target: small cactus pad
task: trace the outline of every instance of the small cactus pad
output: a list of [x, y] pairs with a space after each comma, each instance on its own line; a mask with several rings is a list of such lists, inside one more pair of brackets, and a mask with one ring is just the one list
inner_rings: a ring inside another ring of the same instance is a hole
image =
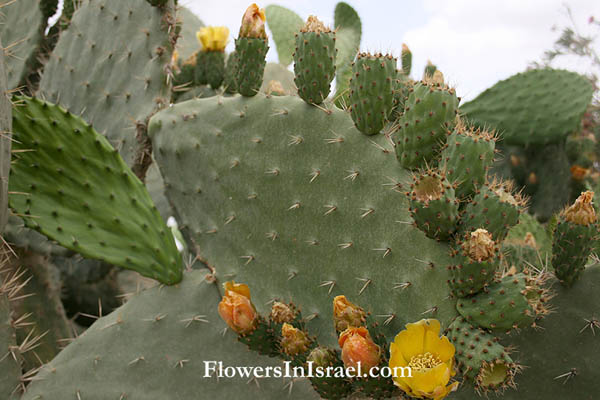
[[330, 317], [333, 297], [343, 294], [352, 299], [360, 294], [360, 305], [375, 315], [395, 315], [382, 330], [391, 338], [404, 324], [429, 315], [446, 322], [456, 314], [454, 303], [445, 299], [449, 294], [447, 265], [450, 259], [448, 246], [429, 239], [408, 223], [407, 203], [399, 182], [409, 181], [409, 173], [398, 167], [391, 146], [383, 135], [368, 137], [358, 132], [348, 114], [335, 108], [328, 112], [308, 104], [296, 96], [257, 96], [250, 99], [242, 97], [200, 99], [178, 104], [154, 116], [150, 126], [156, 160], [165, 179], [167, 196], [173, 205], [183, 234], [203, 259], [215, 268], [217, 278], [246, 282], [252, 287], [254, 303], [261, 313], [272, 299], [291, 299], [302, 307], [309, 333], [320, 333], [319, 344], [331, 347], [336, 339]]
[[554, 143], [563, 140], [568, 134], [577, 130], [584, 112], [592, 99], [593, 88], [591, 83], [587, 78], [576, 73], [563, 70], [545, 69], [538, 69], [517, 74], [496, 84], [482, 93], [478, 97], [462, 106], [461, 111], [469, 120], [482, 127], [492, 126], [502, 133], [503, 141], [507, 144], [521, 145]]
[[402, 43], [401, 56], [401, 68], [402, 66], [401, 72], [407, 77], [409, 77], [411, 72], [412, 66], [412, 53], [406, 44]]
[[97, 258], [169, 284], [177, 283], [181, 278], [182, 262], [169, 229], [154, 206], [145, 188], [105, 139], [79, 118], [58, 106], [35, 99], [23, 97], [18, 99], [20, 105], [14, 109], [13, 130], [14, 140], [13, 147], [20, 151], [15, 155], [11, 169], [9, 205], [18, 214], [22, 216], [27, 226], [35, 229], [64, 246], [91, 258]]
[[443, 172], [431, 170], [426, 171], [413, 175], [413, 182], [411, 186], [411, 190], [405, 193], [409, 199], [409, 210], [412, 218], [416, 226], [424, 232], [430, 238], [443, 240], [448, 239], [455, 230], [458, 221], [459, 215], [458, 211], [459, 203], [455, 196], [454, 189], [448, 182], [445, 177]]
[[567, 286], [571, 286], [579, 277], [587, 262], [595, 241], [598, 237], [598, 230], [596, 214], [592, 204], [594, 192], [583, 192], [573, 205], [563, 211], [558, 218], [558, 223], [554, 231], [552, 250], [552, 264], [555, 270], [555, 274], [561, 283]]
[[424, 167], [426, 163], [431, 163], [436, 160], [446, 141], [446, 137], [453, 131], [459, 100], [456, 95], [454, 89], [450, 89], [443, 84], [428, 81], [415, 84], [404, 105], [404, 113], [398, 120], [398, 131], [395, 136], [397, 142], [396, 151], [398, 159], [403, 167], [408, 168]]
[[261, 356], [247, 350], [244, 345], [235, 342], [233, 332], [222, 332], [225, 325], [217, 315], [218, 289], [205, 280], [207, 269], [188, 272], [179, 285], [168, 287], [157, 286], [135, 295], [124, 305], [108, 316], [100, 318], [82, 335], [67, 347], [53, 360], [43, 367], [22, 400], [84, 398], [101, 399], [131, 399], [160, 400], [177, 398], [182, 399], [194, 399], [205, 396], [220, 399], [239, 397], [241, 392], [249, 398], [280, 399], [290, 391], [290, 399], [313, 399], [317, 397], [308, 382], [295, 382], [292, 388], [284, 387], [290, 379], [260, 378], [260, 385], [247, 384], [249, 377], [236, 376], [227, 379], [225, 369], [247, 366], [268, 368], [280, 367], [285, 372], [284, 366], [276, 360]]
[[447, 179], [451, 182], [456, 184], [456, 196], [462, 199], [474, 193], [476, 188], [485, 183], [487, 170], [491, 165], [494, 159], [495, 141], [493, 134], [473, 127], [466, 127], [462, 124], [458, 124], [451, 135], [448, 137], [446, 146], [442, 152], [442, 163], [447, 173]]
[[492, 234], [495, 241], [500, 242], [505, 238], [510, 228], [518, 223], [520, 214], [523, 210], [525, 203], [519, 195], [513, 193], [512, 184], [508, 182], [493, 182], [480, 187], [473, 198], [466, 206], [461, 216], [461, 232], [468, 232], [480, 228], [485, 229]]
[[263, 78], [266, 61], [266, 55], [269, 48], [267, 39], [263, 38], [240, 37], [235, 40], [235, 51], [237, 55], [236, 83], [238, 92], [244, 96], [251, 97], [257, 94], [263, 82]]
[[449, 283], [455, 295], [459, 297], [463, 297], [474, 294], [480, 291], [488, 284], [494, 280], [496, 270], [499, 264], [500, 258], [497, 243], [492, 239], [492, 235], [484, 229], [478, 229], [468, 233], [458, 242], [457, 250], [453, 254], [455, 261], [449, 268], [451, 272], [452, 277]]
[[546, 278], [545, 274], [533, 275], [522, 273], [507, 273], [504, 277], [487, 286], [484, 291], [470, 298], [459, 299], [457, 306], [458, 312], [471, 323], [484, 328], [508, 331], [514, 328], [522, 328], [532, 325], [535, 321], [548, 313], [548, 301], [550, 297], [549, 292], [544, 286]]
[[38, 46], [44, 37], [44, 31], [47, 25], [47, 15], [44, 19], [40, 0], [16, 0], [14, 1], [2, 1], [0, 16], [0, 35], [2, 42], [0, 47], [5, 53], [6, 72], [8, 89], [13, 89], [19, 86], [27, 76], [28, 72], [28, 64], [32, 62], [35, 57]]
[[393, 108], [393, 97], [394, 81], [396, 77], [396, 68], [397, 60], [389, 55], [362, 53], [357, 56], [352, 68], [352, 76], [350, 82], [350, 94], [349, 98], [351, 115], [358, 130], [368, 135], [373, 135], [378, 133], [383, 129]]
[[175, 31], [175, 16], [170, 7], [154, 7], [144, 0], [110, 1], [103, 0], [95, 1], [83, 0], [74, 14], [69, 29], [63, 31], [45, 68], [40, 84], [40, 97], [59, 104], [81, 117], [103, 135], [120, 154], [129, 166], [136, 166], [133, 171], [139, 176], [145, 174], [145, 170], [151, 161], [145, 130], [147, 119], [156, 110], [169, 104], [171, 92], [170, 81], [167, 73], [171, 62]]
[[458, 317], [448, 328], [447, 336], [456, 348], [456, 358], [459, 370], [465, 378], [472, 380], [478, 392], [501, 391], [509, 387], [514, 387], [514, 377], [520, 371], [521, 367], [513, 361], [509, 354], [509, 350], [499, 343], [499, 339], [486, 331], [470, 324], [462, 317]]
[[296, 45], [294, 55], [294, 61], [295, 83], [298, 88], [298, 95], [308, 103], [319, 104], [323, 102], [328, 96], [330, 91], [331, 82], [335, 76], [335, 64], [336, 58], [335, 37], [335, 33], [325, 26], [316, 17], [310, 16], [306, 24], [295, 37]]

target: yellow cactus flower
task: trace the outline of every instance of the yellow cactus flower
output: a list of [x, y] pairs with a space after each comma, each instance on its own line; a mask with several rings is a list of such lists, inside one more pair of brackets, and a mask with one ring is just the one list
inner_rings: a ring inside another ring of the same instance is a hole
[[239, 37], [257, 38], [261, 38], [266, 39], [267, 37], [265, 29], [265, 25], [266, 17], [264, 9], [261, 9], [254, 3], [248, 7], [243, 16], [241, 25], [239, 33]]
[[389, 367], [393, 370], [399, 367], [411, 367], [411, 376], [402, 377], [398, 372], [393, 378], [395, 385], [414, 398], [441, 400], [456, 389], [459, 383], [455, 382], [449, 385], [450, 378], [455, 375], [454, 366], [454, 359], [455, 349], [446, 336], [439, 336], [440, 330], [440, 322], [434, 319], [424, 319], [415, 323], [406, 324], [406, 329], [400, 332], [390, 346], [390, 356]]
[[228, 41], [229, 37], [229, 28], [222, 26], [209, 26], [207, 27], [202, 27], [196, 34], [198, 40], [202, 45], [203, 51], [224, 51]]
[[227, 324], [230, 328], [239, 334], [244, 334], [252, 332], [256, 327], [258, 320], [258, 315], [255, 308], [250, 299], [250, 291], [248, 286], [244, 284], [238, 284], [233, 281], [229, 281], [224, 284], [225, 294], [218, 306], [218, 311], [220, 316]]

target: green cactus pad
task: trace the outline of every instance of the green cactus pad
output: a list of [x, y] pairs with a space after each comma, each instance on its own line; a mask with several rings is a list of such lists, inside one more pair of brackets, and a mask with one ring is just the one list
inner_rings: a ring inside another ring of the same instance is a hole
[[294, 35], [300, 30], [303, 25], [303, 19], [294, 12], [284, 7], [277, 5], [268, 5], [265, 9], [267, 23], [272, 35], [277, 51], [279, 63], [286, 67], [292, 63], [294, 50], [295, 46]]
[[575, 204], [561, 214], [558, 219], [558, 222], [554, 230], [552, 249], [552, 263], [557, 277], [561, 283], [566, 286], [572, 286], [579, 278], [588, 260], [595, 242], [598, 238], [598, 227], [595, 212], [590, 203], [586, 204], [590, 208], [581, 210], [577, 208], [582, 198], [587, 194], [591, 193], [588, 200], [591, 202], [592, 192], [586, 192], [579, 197]]
[[512, 187], [507, 183], [493, 183], [484, 185], [477, 190], [473, 198], [466, 206], [461, 216], [461, 221], [460, 232], [468, 232], [480, 228], [485, 229], [491, 233], [495, 241], [500, 242], [505, 238], [510, 228], [518, 223], [520, 214], [523, 210], [524, 201], [518, 195], [512, 193]]
[[214, 89], [218, 89], [221, 85], [224, 79], [225, 73], [225, 53], [221, 51], [200, 51], [197, 53], [195, 83], [200, 85], [209, 84]]
[[342, 105], [346, 102], [349, 86], [349, 80], [352, 75], [352, 64], [358, 52], [360, 46], [362, 33], [362, 24], [358, 13], [348, 4], [344, 2], [337, 2], [334, 13], [334, 26], [336, 33], [336, 48], [338, 52], [336, 60], [336, 91], [335, 98], [338, 99], [338, 104]]
[[267, 39], [242, 37], [235, 40], [235, 51], [237, 55], [237, 59], [236, 82], [238, 91], [242, 96], [251, 97], [257, 94], [263, 82], [263, 78], [266, 61], [266, 55], [269, 48]]
[[522, 273], [514, 274], [509, 274], [486, 287], [484, 291], [470, 298], [458, 299], [457, 308], [460, 314], [473, 324], [484, 328], [508, 331], [512, 329], [524, 328], [531, 325], [536, 319], [544, 316], [548, 311], [546, 302], [549, 298], [548, 291], [543, 287], [545, 279], [544, 275], [536, 276], [527, 275]]
[[420, 229], [429, 237], [433, 239], [444, 240], [449, 238], [455, 230], [458, 223], [459, 215], [458, 209], [459, 203], [455, 196], [454, 189], [446, 179], [443, 172], [430, 170], [413, 176], [413, 183], [410, 191], [406, 193], [409, 199], [409, 210], [416, 227]]
[[0, 232], [3, 232], [8, 219], [7, 197], [9, 170], [10, 172], [11, 152], [12, 113], [12, 105], [7, 93], [8, 87], [4, 52], [0, 42]]
[[147, 119], [156, 110], [169, 104], [171, 93], [171, 82], [166, 73], [170, 67], [175, 31], [175, 17], [170, 7], [154, 7], [144, 0], [112, 1], [95, 1], [83, 0], [75, 13], [68, 30], [62, 32], [50, 59], [46, 65], [40, 84], [39, 96], [49, 101], [60, 104], [76, 115], [80, 115], [100, 133], [104, 135], [138, 176], [143, 176], [151, 160], [145, 130]]
[[475, 388], [478, 392], [501, 391], [509, 387], [514, 387], [514, 377], [520, 371], [521, 367], [513, 361], [509, 354], [509, 350], [499, 343], [499, 339], [486, 331], [472, 325], [462, 317], [458, 317], [449, 327], [446, 334], [456, 349], [455, 356], [459, 370], [464, 377], [473, 381]]
[[495, 139], [492, 134], [478, 129], [466, 128], [463, 126], [457, 126], [451, 135], [447, 137], [447, 142], [446, 146], [442, 152], [442, 163], [447, 173], [447, 179], [451, 182], [457, 185], [455, 190], [458, 198], [464, 198], [474, 193], [477, 187], [485, 183], [487, 170], [491, 165], [494, 159]]
[[39, 0], [17, 0], [15, 1], [3, 1], [0, 14], [0, 36], [2, 39], [2, 45], [6, 52], [5, 57], [7, 81], [8, 89], [13, 89], [19, 86], [29, 74], [28, 65], [34, 62], [38, 47], [44, 38], [44, 31], [47, 25], [47, 17], [43, 18], [42, 5]]
[[226, 62], [225, 72], [223, 85], [226, 93], [233, 94], [237, 92], [236, 74], [237, 68], [237, 53], [234, 51], [228, 55]]
[[549, 69], [538, 69], [517, 74], [496, 84], [482, 93], [478, 97], [462, 106], [461, 111], [469, 120], [482, 127], [495, 127], [501, 134], [505, 143], [511, 145], [547, 144], [561, 141], [570, 133], [577, 130], [584, 112], [591, 101], [593, 90], [591, 82], [585, 77], [569, 71]]
[[350, 81], [350, 110], [352, 118], [358, 130], [368, 135], [378, 134], [384, 127], [393, 108], [393, 95], [394, 81], [396, 77], [396, 59], [388, 55], [362, 53], [357, 56], [352, 68], [352, 77]]
[[375, 315], [396, 315], [382, 330], [391, 338], [404, 324], [431, 316], [447, 322], [456, 312], [447, 287], [449, 255], [448, 246], [426, 238], [423, 233], [410, 225], [406, 201], [400, 186], [409, 179], [409, 173], [399, 168], [390, 145], [383, 135], [368, 137], [356, 130], [348, 114], [335, 108], [326, 112], [292, 96], [257, 97], [250, 99], [237, 96], [229, 98], [216, 97], [180, 103], [156, 115], [150, 125], [156, 160], [165, 179], [167, 196], [173, 205], [183, 234], [202, 259], [215, 267], [217, 278], [248, 283], [260, 312], [271, 299], [293, 299], [307, 318], [316, 313], [319, 317], [307, 322], [308, 331], [319, 334], [319, 344], [332, 346], [337, 341], [331, 322], [331, 303], [335, 295], [361, 296], [361, 305]]
[[0, 375], [0, 395], [3, 399], [7, 399], [17, 391], [21, 383], [22, 363], [21, 355], [16, 344], [16, 334], [15, 329], [12, 323], [14, 315], [10, 305], [9, 294], [14, 286], [8, 282], [6, 278], [11, 278], [5, 273], [8, 271], [0, 271], [0, 369], [2, 372]]
[[224, 332], [225, 325], [217, 315], [218, 289], [205, 281], [206, 270], [187, 272], [181, 284], [169, 287], [157, 286], [135, 295], [124, 305], [108, 316], [99, 319], [82, 335], [66, 348], [49, 364], [45, 365], [28, 388], [23, 400], [75, 398], [79, 395], [83, 399], [131, 399], [160, 400], [177, 398], [182, 399], [196, 399], [200, 396], [211, 396], [216, 399], [240, 397], [240, 392], [249, 398], [280, 399], [290, 394], [290, 399], [317, 399], [316, 395], [307, 381], [296, 381], [291, 388], [284, 386], [290, 381], [274, 378], [259, 379], [259, 386], [245, 377], [219, 378], [206, 366], [205, 361], [222, 362], [223, 368], [248, 366], [257, 367], [284, 367], [277, 360], [259, 356], [235, 341], [233, 332]]
[[14, 148], [22, 151], [14, 158], [9, 185], [12, 194], [9, 198], [10, 207], [25, 220], [27, 226], [36, 229], [66, 247], [91, 258], [96, 258], [137, 272], [169, 284], [177, 283], [181, 278], [182, 262], [176, 249], [173, 237], [154, 206], [145, 188], [106, 140], [80, 119], [62, 108], [36, 99], [20, 98], [20, 106], [15, 108], [13, 122]]
[[[449, 281], [450, 286], [457, 297], [463, 297], [475, 294], [480, 291], [488, 284], [494, 280], [495, 274], [499, 264], [500, 256], [496, 243], [492, 240], [484, 241], [491, 238], [487, 237], [488, 232], [477, 231], [472, 233], [467, 233], [459, 243], [458, 249], [452, 254], [456, 261], [448, 267], [450, 269], [452, 277]], [[480, 243], [483, 236], [484, 243]]]
[[185, 60], [192, 56], [197, 51], [201, 49], [196, 34], [204, 24], [191, 10], [181, 5], [178, 5], [177, 10], [177, 21], [181, 28], [180, 36], [177, 41], [177, 51], [180, 59]]
[[329, 31], [302, 31], [296, 34], [296, 46], [294, 54], [294, 59], [295, 83], [298, 88], [298, 95], [308, 103], [320, 104], [329, 96], [331, 83], [335, 76], [335, 62], [336, 58], [335, 37], [335, 32]]
[[405, 109], [402, 117], [398, 119], [398, 126], [399, 130], [395, 137], [397, 141], [396, 151], [398, 159], [403, 167], [408, 168], [424, 167], [427, 163], [431, 164], [435, 162], [446, 141], [446, 137], [453, 129], [459, 101], [454, 90], [438, 84], [421, 82], [415, 85], [405, 103]]

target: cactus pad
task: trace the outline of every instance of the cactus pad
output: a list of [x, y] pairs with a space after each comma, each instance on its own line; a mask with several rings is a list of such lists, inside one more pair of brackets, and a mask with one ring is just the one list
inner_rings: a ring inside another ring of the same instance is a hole
[[19, 152], [12, 165], [9, 187], [13, 193], [9, 198], [9, 204], [14, 211], [23, 217], [28, 227], [34, 228], [61, 244], [88, 257], [101, 259], [109, 263], [137, 271], [144, 275], [170, 284], [178, 282], [181, 278], [182, 263], [176, 248], [173, 237], [154, 206], [145, 188], [106, 140], [80, 119], [60, 107], [35, 99], [21, 98], [19, 107], [15, 108], [13, 124], [14, 146], [17, 150], [30, 150]]

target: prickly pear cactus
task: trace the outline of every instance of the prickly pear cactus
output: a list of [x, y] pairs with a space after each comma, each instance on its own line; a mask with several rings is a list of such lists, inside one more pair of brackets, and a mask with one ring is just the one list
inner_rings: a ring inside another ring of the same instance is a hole
[[8, 179], [10, 167], [11, 155], [12, 114], [12, 105], [8, 96], [8, 86], [4, 51], [2, 49], [2, 45], [0, 42], [0, 232], [3, 231], [8, 219]]
[[276, 360], [256, 355], [235, 341], [231, 332], [224, 332], [216, 310], [219, 294], [216, 286], [204, 280], [208, 270], [187, 272], [181, 284], [170, 287], [158, 286], [138, 294], [113, 313], [96, 321], [86, 332], [65, 349], [50, 363], [44, 366], [25, 394], [23, 400], [46, 398], [78, 398], [86, 399], [125, 398], [140, 398], [155, 400], [177, 397], [183, 399], [197, 398], [199, 393], [209, 394], [217, 398], [232, 398], [243, 392], [253, 398], [278, 399], [284, 397], [303, 399], [318, 398], [306, 381], [287, 382], [280, 379], [263, 379], [256, 383], [245, 378], [227, 379], [224, 375], [217, 377], [220, 361], [223, 369], [238, 366], [256, 366], [269, 367], [282, 366]]
[[151, 147], [147, 140], [145, 127], [148, 117], [157, 110], [169, 104], [171, 78], [170, 65], [175, 39], [175, 15], [172, 7], [154, 7], [144, 0], [108, 1], [94, 1], [84, 0], [74, 14], [69, 29], [63, 32], [45, 68], [40, 84], [39, 95], [47, 100], [59, 104], [76, 115], [80, 115], [100, 133], [106, 136], [110, 143], [142, 179], [151, 161]]
[[183, 233], [197, 250], [199, 257], [215, 268], [217, 279], [233, 279], [251, 284], [258, 309], [274, 298], [293, 299], [306, 316], [317, 315], [306, 324], [310, 332], [320, 332], [321, 345], [330, 345], [335, 339], [330, 325], [331, 299], [337, 294], [360, 295], [362, 305], [383, 321], [395, 315], [382, 329], [390, 338], [405, 323], [431, 315], [447, 322], [455, 315], [454, 302], [449, 301], [448, 273], [445, 267], [449, 262], [449, 247], [428, 238], [411, 224], [402, 184], [410, 182], [410, 174], [398, 167], [393, 150], [383, 135], [367, 137], [358, 131], [347, 114], [338, 109], [324, 110], [310, 106], [297, 97], [257, 97], [252, 99], [216, 97], [180, 103], [152, 118], [150, 129], [156, 158], [164, 177], [168, 197], [173, 205]]
[[[22, 360], [20, 352], [17, 345], [15, 328], [13, 325], [13, 317], [15, 316], [10, 306], [10, 300], [9, 296], [14, 290], [14, 282], [7, 282], [7, 276], [3, 272], [0, 276], [0, 367], [2, 371], [0, 375], [0, 397], [7, 399], [16, 392], [17, 392], [21, 384], [21, 379], [22, 369], [21, 364]], [[0, 256], [5, 259], [5, 253]], [[4, 259], [1, 266], [4, 267]], [[7, 250], [3, 247], [3, 251]]]
[[13, 135], [15, 139], [14, 148], [18, 150], [36, 150], [19, 152], [11, 168], [10, 189], [13, 193], [9, 200], [11, 208], [24, 219], [27, 226], [37, 230], [58, 242], [63, 246], [89, 257], [98, 259], [136, 271], [165, 283], [177, 283], [181, 278], [182, 263], [170, 231], [154, 206], [145, 188], [105, 139], [79, 118], [60, 107], [36, 99], [20, 98], [20, 106], [14, 109]]
[[537, 69], [518, 74], [500, 82], [485, 91], [475, 99], [461, 106], [461, 111], [472, 121], [484, 127], [491, 125], [503, 133], [503, 139], [506, 144], [526, 145], [531, 144], [547, 144], [561, 141], [570, 133], [577, 130], [583, 114], [592, 98], [593, 88], [589, 80], [581, 75], [563, 70]]

